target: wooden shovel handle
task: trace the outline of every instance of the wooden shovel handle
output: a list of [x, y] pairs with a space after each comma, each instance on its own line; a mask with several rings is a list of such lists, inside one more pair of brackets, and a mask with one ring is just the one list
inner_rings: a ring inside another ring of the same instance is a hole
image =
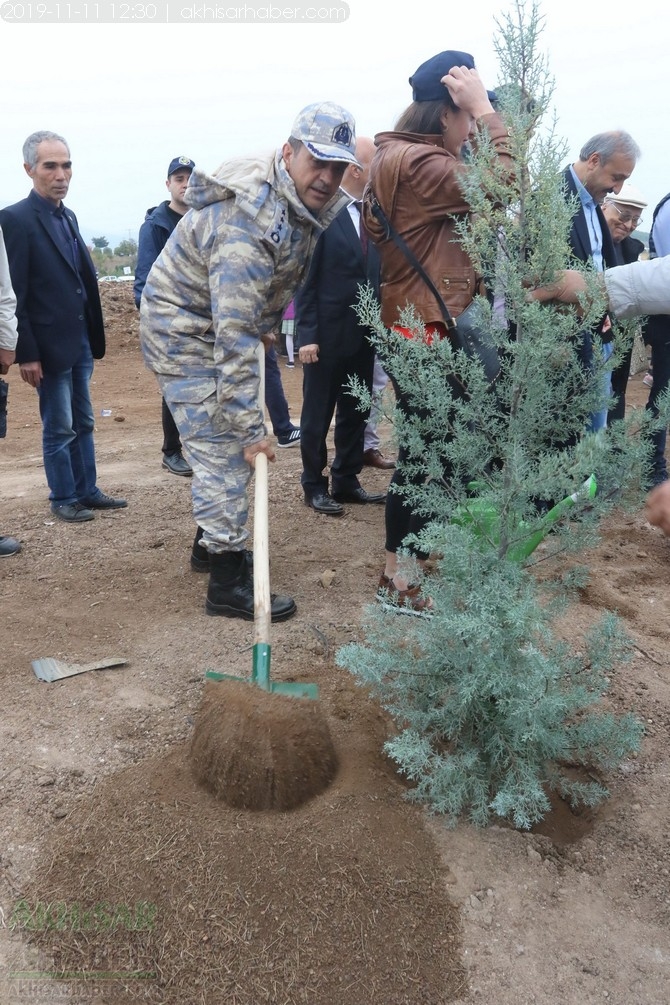
[[[269, 645], [271, 640], [271, 612], [269, 562], [268, 497], [268, 460], [266, 454], [258, 453], [255, 458], [255, 480], [253, 548], [254, 562], [254, 644], [262, 643]], [[259, 406], [264, 417], [265, 411], [265, 346], [259, 341], [258, 353], [259, 375]]]
[[269, 566], [268, 519], [268, 457], [260, 452], [255, 458], [254, 540], [253, 545], [254, 567], [253, 579], [254, 585], [254, 644], [261, 643], [270, 645], [271, 608]]

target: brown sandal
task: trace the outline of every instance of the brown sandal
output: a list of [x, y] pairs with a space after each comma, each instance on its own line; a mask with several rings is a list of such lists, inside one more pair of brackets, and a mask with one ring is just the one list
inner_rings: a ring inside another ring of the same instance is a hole
[[388, 577], [383, 572], [380, 577], [376, 598], [385, 609], [397, 613], [415, 616], [432, 616], [429, 600], [421, 595], [419, 584], [410, 584], [405, 590], [400, 590], [394, 585], [392, 577]]

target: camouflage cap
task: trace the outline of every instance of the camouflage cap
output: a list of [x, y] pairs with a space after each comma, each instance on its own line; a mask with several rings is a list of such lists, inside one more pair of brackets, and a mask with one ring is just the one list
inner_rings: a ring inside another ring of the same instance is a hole
[[311, 155], [319, 160], [351, 163], [360, 166], [355, 156], [355, 121], [352, 115], [343, 107], [331, 102], [319, 102], [307, 106], [298, 114], [291, 131], [291, 136], [303, 143]]

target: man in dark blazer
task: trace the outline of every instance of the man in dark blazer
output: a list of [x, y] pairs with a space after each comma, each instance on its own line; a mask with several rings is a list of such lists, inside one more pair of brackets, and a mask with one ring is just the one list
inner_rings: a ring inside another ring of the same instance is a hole
[[[613, 131], [595, 135], [584, 145], [576, 162], [564, 170], [566, 198], [578, 196], [580, 206], [573, 218], [569, 239], [572, 255], [581, 262], [591, 262], [594, 268], [600, 272], [619, 264], [613, 241], [607, 223], [600, 207], [608, 193], [618, 193], [627, 178], [631, 175], [640, 152], [637, 145], [629, 134], [623, 131]], [[591, 331], [583, 331], [579, 353], [581, 361], [586, 370], [593, 367], [593, 347]], [[612, 329], [610, 319], [606, 315], [596, 332], [603, 343], [603, 353], [605, 361], [611, 354]], [[606, 426], [607, 410], [603, 409], [591, 416], [590, 428], [594, 431]], [[608, 396], [611, 389], [608, 375], [607, 386]]]
[[115, 509], [127, 506], [126, 500], [113, 498], [98, 489], [93, 436], [94, 418], [89, 389], [94, 360], [104, 357], [105, 339], [101, 304], [95, 270], [73, 213], [63, 205], [73, 171], [67, 141], [55, 133], [44, 131], [31, 134], [23, 146], [24, 168], [34, 185], [27, 198], [0, 211], [0, 217], [17, 305], [18, 338], [16, 356], [22, 379], [38, 391], [43, 431], [43, 457], [52, 511], [57, 518], [74, 524], [94, 519], [94, 509]]
[[[356, 203], [362, 196], [374, 150], [374, 142], [365, 136], [356, 141], [356, 157], [361, 166], [348, 164], [340, 186], [354, 200], [337, 215], [317, 243], [306, 280], [295, 297], [295, 319], [300, 361], [304, 364], [300, 443], [303, 466], [301, 479], [306, 503], [319, 513], [338, 516], [345, 512], [342, 503], [384, 503], [385, 494], [369, 494], [357, 479], [363, 467], [364, 433], [369, 411], [361, 411], [359, 400], [346, 389], [350, 379], [356, 376], [371, 392], [374, 366], [374, 349], [368, 338], [371, 331], [360, 323], [356, 310], [360, 286], [369, 283], [378, 295], [379, 289], [379, 262], [377, 250], [361, 231], [360, 211]], [[328, 490], [326, 437], [336, 409], [335, 456], [330, 468], [332, 496]]]

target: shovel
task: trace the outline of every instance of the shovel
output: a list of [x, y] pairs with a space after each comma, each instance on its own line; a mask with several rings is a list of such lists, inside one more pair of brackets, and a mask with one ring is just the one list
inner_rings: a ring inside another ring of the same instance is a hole
[[[314, 699], [318, 699], [318, 685], [309, 683], [273, 681], [270, 675], [271, 653], [271, 602], [269, 564], [268, 474], [268, 457], [260, 452], [255, 458], [254, 469], [255, 478], [253, 555], [254, 559], [254, 627], [251, 678], [241, 677], [212, 670], [206, 671], [206, 678], [214, 681], [232, 680], [256, 685], [267, 692]], [[259, 346], [260, 390], [260, 401], [264, 403], [264, 346]]]
[[[221, 800], [237, 809], [286, 811], [302, 804], [322, 791], [332, 780], [337, 770], [338, 761], [326, 718], [319, 706], [317, 684], [272, 680], [270, 672], [271, 652], [271, 604], [269, 564], [268, 505], [268, 472], [266, 455], [260, 452], [255, 458], [254, 552], [254, 627], [251, 678], [209, 670], [205, 674], [208, 682], [197, 719], [190, 750], [195, 778]], [[260, 370], [263, 375], [264, 357], [260, 355]]]
[[115, 657], [87, 664], [71, 664], [52, 658], [42, 658], [31, 661], [31, 665], [37, 678], [42, 681], [51, 682], [93, 670], [104, 669], [110, 667], [125, 665], [128, 661], [118, 657]]

